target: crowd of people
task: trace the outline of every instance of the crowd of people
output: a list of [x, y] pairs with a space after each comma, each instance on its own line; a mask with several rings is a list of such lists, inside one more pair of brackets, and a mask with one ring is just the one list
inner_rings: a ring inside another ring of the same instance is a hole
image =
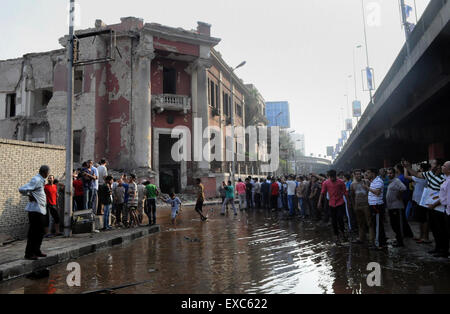
[[[108, 231], [114, 228], [130, 228], [143, 226], [144, 214], [148, 217], [148, 226], [156, 225], [156, 208], [158, 198], [171, 206], [171, 222], [175, 225], [177, 216], [182, 212], [180, 198], [172, 192], [166, 195], [161, 193], [156, 185], [147, 180], [140, 179], [139, 183], [135, 174], [122, 174], [115, 178], [108, 174], [107, 161], [103, 159], [97, 164], [90, 160], [83, 162], [81, 168], [74, 170], [72, 175], [73, 189], [73, 212], [84, 211], [93, 216], [103, 216], [103, 227], [100, 231]], [[41, 166], [39, 174], [32, 178], [29, 183], [19, 188], [19, 192], [28, 197], [29, 201], [25, 209], [28, 213], [29, 225], [28, 240], [24, 259], [34, 260], [47, 255], [42, 253], [40, 248], [44, 237], [48, 238], [62, 235], [60, 225], [61, 218], [59, 208], [64, 208], [64, 183], [60, 182], [51, 174], [49, 166]], [[202, 221], [206, 221], [208, 217], [203, 214], [203, 204], [205, 200], [204, 187], [200, 179], [196, 179], [197, 197], [195, 209]]]
[[[351, 242], [357, 245], [366, 245], [373, 250], [387, 249], [388, 243], [385, 231], [385, 224], [388, 216], [392, 230], [395, 234], [395, 239], [392, 243], [392, 247], [405, 247], [405, 238], [411, 238], [419, 244], [431, 244], [430, 231], [433, 235], [435, 246], [429, 253], [436, 257], [448, 257], [450, 231], [449, 218], [450, 214], [449, 187], [450, 163], [439, 160], [433, 160], [428, 163], [420, 164], [414, 169], [410, 162], [403, 161], [391, 168], [375, 169], [356, 169], [348, 173], [331, 170], [326, 174], [288, 175], [277, 177], [239, 179], [235, 187], [240, 210], [257, 208], [274, 211], [285, 211], [287, 217], [315, 222], [324, 225], [331, 224], [336, 243]], [[222, 216], [229, 205], [233, 206], [234, 214], [238, 215], [234, 203], [234, 192], [231, 182], [223, 183], [219, 191], [222, 198]], [[420, 224], [419, 234], [414, 235], [410, 225], [412, 219]]]
[[[263, 209], [274, 212], [282, 211], [291, 219], [309, 220], [315, 223], [332, 226], [336, 243], [349, 242], [360, 245], [365, 245], [374, 250], [386, 248], [388, 243], [385, 231], [385, 221], [388, 216], [396, 238], [392, 245], [397, 248], [405, 246], [404, 238], [411, 238], [420, 244], [431, 244], [429, 233], [433, 234], [435, 249], [428, 253], [438, 257], [449, 257], [450, 217], [449, 185], [450, 162], [445, 163], [440, 160], [433, 160], [414, 168], [408, 161], [403, 161], [390, 169], [356, 169], [348, 173], [331, 170], [326, 174], [288, 175], [277, 177], [239, 179], [234, 187], [231, 181], [222, 183], [218, 191], [222, 200], [221, 216], [227, 215], [230, 206], [235, 215], [239, 215], [235, 202], [237, 198], [239, 210]], [[108, 174], [107, 161], [102, 159], [96, 166], [90, 159], [73, 173], [73, 211], [89, 210], [94, 215], [103, 215], [103, 230], [107, 231], [113, 228], [129, 228], [142, 226], [144, 214], [148, 217], [148, 226], [156, 225], [156, 208], [158, 198], [171, 206], [171, 222], [176, 225], [176, 219], [182, 210], [182, 201], [173, 193], [164, 196], [156, 185], [147, 180], [138, 181], [135, 174], [123, 174], [115, 178]], [[60, 217], [57, 211], [61, 184], [50, 173], [49, 166], [42, 166], [38, 174], [18, 191], [30, 198], [27, 207], [30, 225], [25, 258], [34, 259], [46, 256], [40, 250], [42, 238], [60, 235]], [[209, 218], [203, 212], [205, 189], [200, 179], [196, 179], [196, 200], [195, 209], [202, 222]], [[412, 218], [420, 223], [420, 233], [415, 237], [409, 223]], [[49, 226], [50, 216], [53, 225]]]
[[[106, 160], [101, 160], [98, 167], [94, 166], [93, 162], [89, 160], [73, 173], [74, 200], [73, 207], [75, 211], [80, 210], [92, 210], [94, 215], [103, 215], [104, 226], [102, 230], [107, 231], [116, 228], [129, 228], [142, 226], [143, 222], [144, 214], [148, 217], [148, 226], [156, 225], [156, 209], [157, 199], [169, 204], [172, 208], [171, 215], [172, 223], [175, 224], [176, 218], [181, 211], [181, 200], [173, 192], [163, 196], [156, 185], [147, 180], [138, 180], [135, 174], [123, 174], [115, 178], [109, 175], [106, 167], [107, 163]], [[202, 189], [205, 188], [199, 183]]]

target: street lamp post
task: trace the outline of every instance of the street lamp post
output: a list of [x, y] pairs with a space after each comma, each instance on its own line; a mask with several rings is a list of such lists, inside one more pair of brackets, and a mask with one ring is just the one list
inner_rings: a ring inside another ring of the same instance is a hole
[[[366, 77], [367, 75], [367, 71], [370, 71], [369, 55], [368, 48], [367, 34], [366, 25], [365, 11], [364, 4], [364, 0], [362, 0], [362, 11], [363, 15], [364, 31], [365, 44], [366, 54], [367, 67], [366, 70]], [[373, 103], [373, 99], [372, 88], [371, 86], [368, 86], [370, 98], [370, 102]]]
[[[362, 45], [357, 45], [357, 46], [353, 48], [353, 65], [354, 79], [355, 97], [355, 101], [358, 101], [357, 88], [356, 70], [356, 57], [355, 50], [358, 49], [362, 48]], [[359, 117], [356, 117], [357, 121], [357, 124], [359, 121]]]
[[69, 41], [67, 47], [69, 57], [67, 67], [67, 124], [66, 147], [65, 187], [64, 206], [64, 237], [71, 237], [72, 204], [72, 183], [73, 161], [73, 154], [72, 156], [73, 144], [72, 119], [73, 85], [73, 59], [74, 29], [75, 7], [75, 0], [70, 0], [69, 15]]
[[245, 65], [247, 61], [243, 61], [236, 67], [235, 68], [231, 68], [230, 73], [230, 80], [231, 106], [231, 127], [233, 143], [232, 152], [233, 159], [232, 162], [232, 172], [231, 177], [232, 185], [235, 186], [236, 161], [235, 155], [236, 147], [237, 143], [235, 143], [235, 135], [234, 116], [235, 112], [233, 102], [234, 98], [233, 87], [233, 72], [237, 69]]

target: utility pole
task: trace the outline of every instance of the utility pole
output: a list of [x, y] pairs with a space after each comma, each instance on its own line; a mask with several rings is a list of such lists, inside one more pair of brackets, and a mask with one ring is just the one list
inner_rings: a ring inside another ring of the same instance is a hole
[[64, 237], [70, 237], [72, 232], [71, 228], [72, 226], [72, 193], [73, 189], [72, 184], [73, 162], [73, 153], [72, 155], [73, 145], [72, 116], [73, 110], [72, 106], [73, 100], [73, 62], [74, 30], [75, 8], [75, 0], [70, 0], [69, 33], [69, 41], [67, 47], [68, 51], [67, 76], [67, 124], [66, 147], [65, 191], [64, 214]]
[[[363, 47], [361, 45], [357, 45], [355, 49], [355, 47], [353, 47], [353, 65], [354, 79], [355, 97], [355, 101], [358, 101], [357, 87], [356, 70], [356, 55], [355, 50]], [[356, 117], [357, 121], [357, 125], [359, 122], [359, 117]], [[353, 115], [352, 113], [351, 116]]]
[[400, 0], [401, 7], [402, 23], [404, 28], [405, 34], [406, 43], [407, 51], [407, 55], [409, 58], [410, 53], [409, 38], [409, 32], [407, 18], [405, 10], [406, 8], [405, 2], [404, 0]]

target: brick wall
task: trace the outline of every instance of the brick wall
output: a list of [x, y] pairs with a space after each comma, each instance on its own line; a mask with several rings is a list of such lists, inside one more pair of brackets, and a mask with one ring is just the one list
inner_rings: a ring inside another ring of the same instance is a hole
[[41, 165], [48, 165], [52, 174], [58, 179], [64, 174], [65, 168], [65, 148], [61, 146], [38, 144], [12, 140], [0, 139], [0, 163], [1, 167], [0, 174], [0, 234], [6, 234], [19, 239], [23, 238], [27, 235], [28, 220], [27, 215], [24, 209], [27, 203], [27, 197], [23, 197], [18, 191], [19, 187], [27, 183], [31, 178], [37, 174]]

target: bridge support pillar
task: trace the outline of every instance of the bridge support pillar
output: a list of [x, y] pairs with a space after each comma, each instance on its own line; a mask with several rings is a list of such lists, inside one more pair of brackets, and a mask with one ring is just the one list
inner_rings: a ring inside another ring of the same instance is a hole
[[429, 145], [428, 150], [429, 160], [440, 159], [446, 158], [445, 157], [444, 144], [442, 143], [434, 143]]

